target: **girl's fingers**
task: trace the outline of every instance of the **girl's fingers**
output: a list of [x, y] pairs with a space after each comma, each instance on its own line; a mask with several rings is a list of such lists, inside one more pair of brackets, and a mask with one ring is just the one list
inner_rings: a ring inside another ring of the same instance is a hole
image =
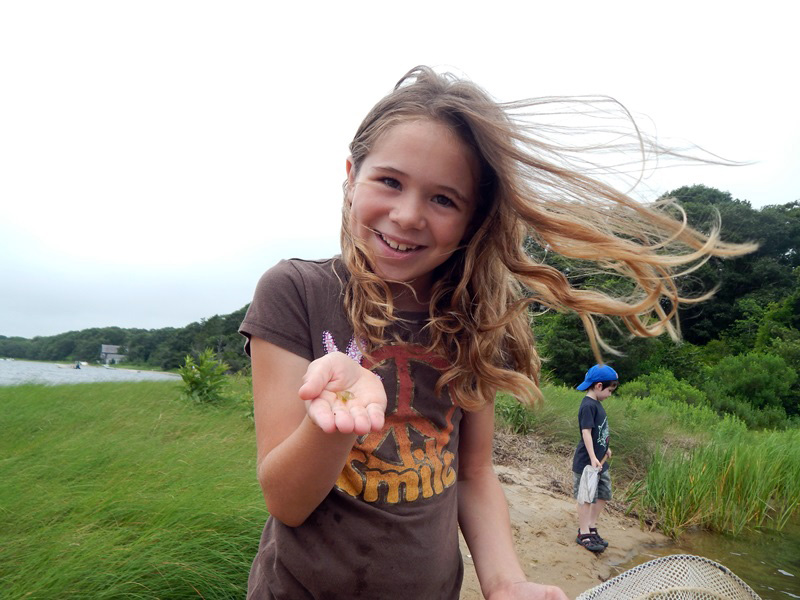
[[379, 431], [383, 428], [385, 419], [385, 408], [378, 404], [374, 403], [369, 403], [366, 408], [366, 412], [370, 423], [371, 431], [375, 432]]
[[311, 419], [320, 429], [326, 433], [333, 433], [336, 429], [336, 425], [333, 411], [330, 403], [321, 399], [317, 399], [307, 402], [307, 413]]
[[354, 421], [349, 410], [343, 409], [334, 409], [333, 412], [336, 428], [341, 433], [352, 433], [354, 429]]
[[363, 435], [371, 431], [371, 427], [370, 418], [365, 408], [360, 406], [355, 406], [350, 409], [350, 413], [353, 419], [354, 428], [353, 431], [358, 435]]

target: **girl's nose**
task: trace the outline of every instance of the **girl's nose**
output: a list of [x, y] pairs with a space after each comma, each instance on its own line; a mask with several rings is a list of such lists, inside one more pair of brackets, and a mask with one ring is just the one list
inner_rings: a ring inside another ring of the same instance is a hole
[[425, 226], [424, 204], [423, 200], [405, 195], [399, 199], [390, 212], [390, 219], [403, 229], [419, 229]]

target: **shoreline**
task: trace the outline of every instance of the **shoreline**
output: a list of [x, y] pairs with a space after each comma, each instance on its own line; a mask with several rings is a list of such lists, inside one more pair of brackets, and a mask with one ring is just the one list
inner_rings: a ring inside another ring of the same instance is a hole
[[[610, 504], [599, 519], [598, 529], [610, 545], [603, 553], [596, 555], [576, 544], [577, 517], [575, 503], [571, 495], [572, 481], [568, 458], [533, 447], [535, 443], [529, 438], [520, 439], [497, 431], [495, 443], [496, 470], [508, 501], [516, 552], [529, 581], [560, 586], [571, 599], [622, 572], [620, 566], [647, 552], [648, 548], [668, 544], [671, 540], [660, 532], [642, 530], [637, 519], [625, 515]], [[462, 536], [461, 547], [465, 570], [460, 600], [483, 600], [474, 566]]]

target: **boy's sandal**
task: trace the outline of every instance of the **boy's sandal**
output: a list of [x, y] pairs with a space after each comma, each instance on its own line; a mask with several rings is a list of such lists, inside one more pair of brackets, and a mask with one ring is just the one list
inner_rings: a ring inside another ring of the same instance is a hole
[[576, 539], [576, 543], [577, 543], [593, 553], [601, 553], [606, 549], [597, 539], [595, 535], [591, 533], [587, 534], [581, 534], [579, 533]]
[[589, 527], [590, 534], [594, 535], [597, 541], [605, 547], [608, 547], [608, 541], [607, 541], [599, 535], [597, 528], [593, 528]]

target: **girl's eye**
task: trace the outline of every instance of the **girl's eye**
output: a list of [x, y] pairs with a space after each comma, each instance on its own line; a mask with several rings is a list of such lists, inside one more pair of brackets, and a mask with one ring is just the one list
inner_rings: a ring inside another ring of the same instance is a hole
[[396, 179], [389, 177], [385, 177], [381, 179], [381, 182], [388, 187], [395, 189], [399, 189], [400, 188], [400, 184]]
[[446, 196], [442, 195], [437, 195], [432, 198], [433, 202], [434, 202], [443, 206], [455, 206], [454, 202]]

